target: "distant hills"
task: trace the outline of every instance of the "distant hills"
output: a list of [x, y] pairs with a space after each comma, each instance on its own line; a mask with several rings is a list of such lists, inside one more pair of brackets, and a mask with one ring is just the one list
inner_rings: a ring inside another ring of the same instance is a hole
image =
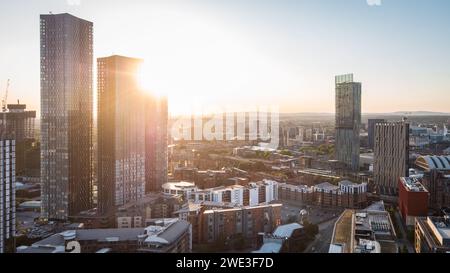
[[[450, 112], [448, 113], [443, 112], [423, 111], [396, 111], [398, 112], [384, 113], [362, 113], [362, 115], [367, 116], [450, 116]], [[332, 113], [321, 113], [306, 112], [302, 113], [280, 113], [280, 116], [286, 117], [291, 116], [322, 116], [324, 117], [329, 116], [333, 116], [336, 114]]]
[[[421, 116], [449, 116], [450, 114], [450, 113], [439, 112], [425, 111], [411, 111], [407, 112], [403, 111], [397, 111], [399, 112], [390, 113], [390, 115], [396, 115]], [[389, 115], [388, 113], [387, 115]]]

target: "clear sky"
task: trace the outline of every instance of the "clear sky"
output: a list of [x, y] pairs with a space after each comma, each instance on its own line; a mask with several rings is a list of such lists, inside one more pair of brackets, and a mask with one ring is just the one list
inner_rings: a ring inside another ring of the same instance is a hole
[[[210, 0], [15, 0], [1, 2], [0, 8], [0, 92], [3, 96], [7, 78], [11, 79], [9, 103], [18, 100], [39, 111], [39, 14], [67, 12], [87, 20], [94, 22], [94, 58], [118, 54], [145, 59], [145, 85], [156, 92], [168, 94], [171, 113], [183, 113], [197, 106], [215, 106], [248, 107], [258, 105], [279, 105], [282, 112], [334, 112], [334, 75], [353, 72], [356, 80], [363, 82], [363, 113], [422, 110], [450, 112], [450, 0]], [[380, 2], [379, 6], [367, 4]]]

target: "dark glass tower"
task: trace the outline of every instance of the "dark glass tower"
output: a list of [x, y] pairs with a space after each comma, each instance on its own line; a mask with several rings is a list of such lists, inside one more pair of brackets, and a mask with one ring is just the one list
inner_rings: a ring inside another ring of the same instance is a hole
[[40, 16], [41, 86], [41, 171], [42, 193], [42, 217], [47, 219], [66, 220], [69, 216], [77, 214], [81, 211], [92, 208], [92, 151], [93, 101], [92, 75], [93, 59], [93, 23], [80, 19], [69, 14], [49, 14]]

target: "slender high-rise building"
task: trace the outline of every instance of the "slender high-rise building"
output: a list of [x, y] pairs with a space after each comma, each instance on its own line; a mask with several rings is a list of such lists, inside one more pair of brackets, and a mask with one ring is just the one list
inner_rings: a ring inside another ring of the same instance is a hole
[[389, 195], [395, 195], [398, 191], [398, 181], [400, 177], [409, 177], [409, 169], [408, 165], [409, 159], [409, 124], [404, 121], [400, 122], [389, 122], [375, 124], [374, 166], [374, 181], [375, 187], [378, 193]]
[[168, 134], [167, 130], [168, 122], [168, 103], [166, 97], [152, 97], [147, 98], [146, 113], [146, 192], [160, 192], [163, 184], [167, 182], [168, 176]]
[[41, 173], [42, 195], [42, 217], [57, 220], [66, 220], [69, 216], [77, 214], [81, 211], [92, 208], [92, 150], [93, 99], [92, 79], [93, 55], [93, 23], [68, 14], [49, 14], [40, 16], [41, 104]]
[[359, 171], [360, 143], [361, 106], [361, 83], [355, 82], [353, 80], [353, 74], [346, 75], [336, 76], [336, 102], [336, 121], [335, 128], [336, 132], [335, 147], [335, 154], [336, 160], [343, 162], [353, 171]]
[[4, 140], [0, 140], [0, 253], [4, 253], [6, 249], [6, 242], [14, 237], [16, 229], [15, 210], [15, 140], [10, 140], [6, 139]]
[[145, 193], [145, 171], [146, 149], [145, 133], [146, 123], [145, 109], [147, 101], [147, 97], [139, 87], [138, 74], [142, 60], [120, 56], [112, 56], [97, 59], [98, 67], [98, 196], [98, 205], [100, 214], [106, 214], [112, 211], [117, 207], [131, 201], [135, 201], [143, 197]]

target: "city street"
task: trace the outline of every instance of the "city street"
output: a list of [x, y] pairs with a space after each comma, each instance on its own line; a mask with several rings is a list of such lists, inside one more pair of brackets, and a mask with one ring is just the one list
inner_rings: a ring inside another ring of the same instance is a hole
[[337, 217], [327, 221], [320, 224], [319, 225], [319, 233], [316, 237], [314, 241], [306, 248], [304, 252], [307, 253], [328, 253], [331, 240], [333, 232], [335, 222], [337, 221], [338, 217]]
[[336, 218], [341, 214], [343, 210], [339, 208], [324, 208], [301, 204], [302, 203], [297, 203], [286, 201], [281, 202], [283, 205], [281, 213], [282, 213], [282, 222], [286, 222], [292, 217], [298, 217], [301, 210], [305, 209], [308, 213], [307, 217], [308, 221], [314, 224], [319, 224], [330, 219]]

